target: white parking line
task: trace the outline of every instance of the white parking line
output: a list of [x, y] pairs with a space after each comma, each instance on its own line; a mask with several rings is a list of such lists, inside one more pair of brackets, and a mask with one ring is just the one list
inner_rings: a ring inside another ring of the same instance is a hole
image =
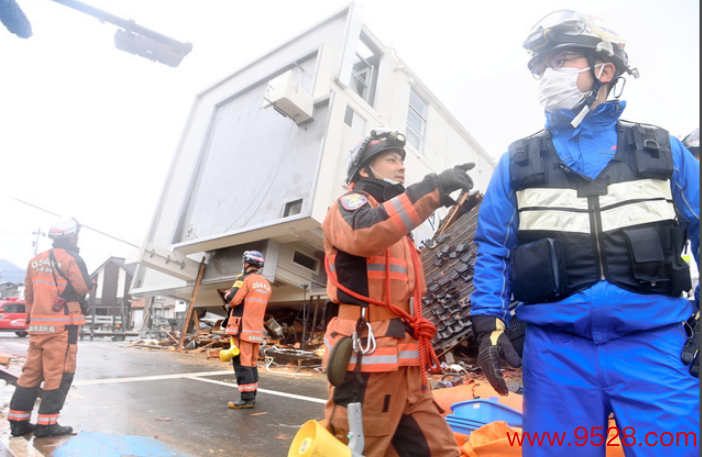
[[106, 379], [82, 380], [74, 381], [73, 385], [79, 386], [88, 385], [111, 384], [116, 383], [131, 382], [148, 381], [170, 379], [191, 378], [195, 378], [203, 376], [208, 376], [223, 375], [227, 374], [231, 375], [232, 371], [212, 371], [208, 372], [184, 373], [177, 374], [137, 377], [112, 378]]
[[[326, 400], [303, 396], [282, 392], [259, 388], [257, 391], [263, 393], [278, 396], [296, 399], [306, 401], [317, 403], [326, 404]], [[229, 387], [237, 387], [237, 384], [223, 382], [204, 378], [196, 377], [190, 377], [190, 379], [205, 382], [221, 385]]]
[[[205, 378], [206, 376], [233, 375], [232, 371], [212, 371], [208, 372], [184, 373], [178, 374], [164, 375], [137, 377], [114, 378], [106, 379], [82, 380], [77, 380], [72, 384], [76, 386], [88, 386], [93, 385], [148, 381], [171, 379], [190, 379], [198, 381], [211, 383], [232, 388], [236, 388], [238, 384], [219, 381]], [[259, 392], [277, 396], [318, 403], [325, 404], [326, 400], [266, 389], [258, 389]]]

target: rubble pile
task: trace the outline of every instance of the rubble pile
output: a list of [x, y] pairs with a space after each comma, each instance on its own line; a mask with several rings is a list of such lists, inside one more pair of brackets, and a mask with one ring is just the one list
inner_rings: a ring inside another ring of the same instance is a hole
[[[261, 360], [265, 362], [266, 367], [273, 366], [284, 366], [298, 368], [315, 368], [320, 366], [324, 351], [322, 327], [310, 325], [303, 342], [303, 334], [304, 326], [295, 310], [286, 309], [266, 315], [264, 339], [261, 349]], [[182, 352], [191, 353], [205, 353], [208, 358], [219, 358], [219, 351], [230, 347], [230, 338], [221, 327], [224, 318], [207, 312], [206, 317], [197, 319], [201, 330], [185, 335]], [[152, 349], [161, 349], [177, 351], [182, 331], [161, 327], [156, 329], [146, 329], [132, 345]]]

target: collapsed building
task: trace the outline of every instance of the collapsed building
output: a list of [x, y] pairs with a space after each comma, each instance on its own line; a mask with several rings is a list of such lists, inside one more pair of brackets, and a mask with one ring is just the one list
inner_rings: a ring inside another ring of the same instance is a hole
[[[198, 94], [181, 138], [145, 240], [139, 252], [130, 294], [145, 301], [145, 330], [154, 330], [154, 322], [149, 320], [149, 308], [159, 296], [187, 302], [194, 319], [202, 318], [206, 328], [216, 328], [216, 316], [223, 314], [220, 291], [230, 288], [240, 270], [243, 251], [253, 249], [261, 251], [267, 260], [261, 274], [272, 283], [273, 293], [267, 311], [273, 319], [268, 325], [269, 337], [286, 344], [297, 342], [303, 346], [321, 335], [326, 317], [326, 278], [321, 224], [331, 203], [345, 191], [345, 168], [348, 151], [378, 126], [406, 133], [407, 182], [417, 182], [426, 174], [440, 171], [460, 163], [473, 162], [477, 165], [471, 172], [476, 189], [486, 189], [496, 163], [391, 48], [384, 46], [364, 24], [362, 7], [352, 3]], [[436, 342], [443, 349], [450, 349], [466, 336], [469, 330], [463, 316], [469, 306], [465, 290], [454, 293], [432, 279], [426, 309], [441, 329]], [[436, 236], [439, 225], [450, 213], [442, 208], [412, 233], [428, 269], [427, 278], [433, 278], [442, 266], [434, 263], [460, 260], [475, 251], [464, 243], [443, 256]], [[451, 272], [465, 278], [472, 266], [469, 261]], [[448, 318], [439, 306], [453, 311]], [[478, 191], [470, 199], [477, 200]]]

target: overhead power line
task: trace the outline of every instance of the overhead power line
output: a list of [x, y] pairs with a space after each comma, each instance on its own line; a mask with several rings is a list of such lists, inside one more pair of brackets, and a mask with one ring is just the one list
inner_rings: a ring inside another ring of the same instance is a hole
[[[81, 226], [94, 232], [131, 246], [139, 249], [142, 247], [129, 242], [112, 235], [97, 229], [91, 227], [85, 224], [81, 223]], [[9, 197], [19, 202], [27, 205], [57, 217], [62, 217], [62, 215], [53, 212], [43, 208], [36, 205], [14, 197]]]

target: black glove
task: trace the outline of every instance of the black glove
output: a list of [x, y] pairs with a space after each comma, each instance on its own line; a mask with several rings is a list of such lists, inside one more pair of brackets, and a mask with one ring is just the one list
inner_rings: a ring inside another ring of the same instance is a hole
[[520, 358], [507, 336], [504, 332], [505, 326], [504, 322], [498, 318], [488, 315], [471, 316], [472, 330], [479, 346], [478, 363], [483, 372], [494, 389], [501, 395], [505, 396], [509, 392], [504, 379], [501, 373], [499, 358], [503, 353], [509, 365], [515, 368], [521, 367], [522, 363]]
[[90, 308], [88, 300], [84, 296], [78, 298], [78, 302], [80, 306], [81, 310], [81, 311], [85, 316], [89, 313]]
[[228, 303], [222, 307], [225, 309], [225, 317], [221, 324], [220, 323], [220, 328], [223, 329], [227, 327], [231, 312], [231, 307]]
[[688, 334], [688, 338], [686, 343], [682, 350], [681, 359], [684, 365], [690, 366], [690, 373], [694, 378], [699, 378], [700, 367], [699, 360], [700, 334], [700, 326], [699, 313], [690, 319], [687, 324], [689, 326], [688, 331], [692, 334]]
[[465, 163], [467, 164], [458, 165], [450, 169], [445, 170], [439, 174], [437, 178], [440, 197], [441, 197], [440, 204], [443, 206], [450, 206], [455, 204], [455, 201], [448, 195], [456, 190], [461, 189], [464, 191], [470, 191], [473, 187], [473, 182], [469, 175], [465, 172], [475, 167], [475, 163]]

